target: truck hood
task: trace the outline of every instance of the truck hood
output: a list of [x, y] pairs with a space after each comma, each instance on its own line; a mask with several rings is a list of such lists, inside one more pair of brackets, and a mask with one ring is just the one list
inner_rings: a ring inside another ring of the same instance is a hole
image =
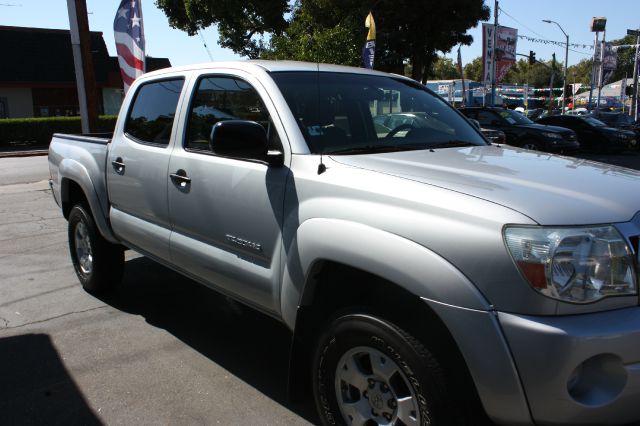
[[540, 124], [541, 123], [532, 123], [530, 124], [520, 124], [514, 125], [514, 127], [530, 129], [546, 132], [555, 133], [567, 133], [568, 129], [566, 128], [556, 126]]
[[629, 221], [640, 209], [640, 172], [633, 170], [581, 159], [534, 152], [510, 147], [478, 146], [474, 147], [454, 148], [359, 155], [331, 156], [333, 160], [341, 164], [386, 174], [444, 188], [495, 203], [517, 211], [544, 225], [600, 224]]

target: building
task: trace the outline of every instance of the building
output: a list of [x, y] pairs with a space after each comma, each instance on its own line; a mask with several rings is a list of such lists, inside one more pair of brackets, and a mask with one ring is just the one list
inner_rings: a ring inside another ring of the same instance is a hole
[[[601, 92], [602, 99], [600, 105], [602, 107], [608, 107], [619, 108], [624, 104], [628, 106], [630, 105], [630, 96], [623, 96], [622, 87], [623, 79], [603, 86]], [[585, 107], [588, 105], [589, 97], [589, 90], [586, 91], [575, 96], [575, 106]], [[598, 99], [598, 88], [594, 86], [592, 97], [592, 106], [594, 109]], [[626, 78], [626, 87], [632, 86], [633, 82], [633, 78]]]
[[[427, 81], [426, 86], [430, 89], [449, 102], [455, 105], [461, 105], [463, 101], [462, 79], [454, 79], [452, 80], [433, 80]], [[465, 93], [464, 104], [467, 106], [480, 106], [490, 104], [490, 90], [487, 90], [483, 84], [472, 80], [464, 80], [464, 95]], [[496, 105], [502, 104], [502, 98], [497, 93], [496, 98]]]
[[[0, 26], [0, 44], [2, 48], [3, 59], [0, 68], [0, 118], [13, 118], [79, 115], [74, 63], [69, 30]], [[123, 97], [123, 87], [117, 57], [110, 57], [101, 32], [90, 32], [91, 48], [97, 90], [99, 114], [117, 114]], [[172, 66], [167, 58], [154, 58], [146, 57], [147, 71], [159, 69]]]

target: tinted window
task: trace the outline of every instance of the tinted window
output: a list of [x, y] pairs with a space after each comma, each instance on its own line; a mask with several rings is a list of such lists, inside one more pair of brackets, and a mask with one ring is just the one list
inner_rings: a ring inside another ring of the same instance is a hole
[[500, 121], [498, 117], [494, 113], [490, 111], [478, 110], [477, 113], [476, 118], [481, 125], [491, 125], [495, 120]]
[[138, 90], [129, 113], [125, 127], [126, 133], [142, 141], [157, 144], [165, 145], [169, 143], [172, 127], [178, 101], [184, 81], [182, 78], [172, 80], [165, 80], [144, 84]]
[[346, 154], [415, 149], [442, 148], [467, 144], [474, 145], [486, 145], [484, 140], [470, 123], [456, 112], [450, 105], [418, 83], [407, 79], [350, 73], [316, 72], [273, 72], [272, 76], [285, 98], [311, 151], [315, 153], [342, 153]]
[[257, 91], [247, 82], [238, 78], [218, 76], [202, 78], [199, 82], [191, 104], [185, 148], [209, 151], [208, 141], [213, 125], [220, 121], [227, 120], [248, 120], [257, 122], [264, 126], [272, 145], [277, 146], [279, 142], [269, 114]]
[[510, 124], [532, 124], [533, 122], [523, 115], [519, 113], [512, 110], [501, 110], [498, 114], [505, 120]]

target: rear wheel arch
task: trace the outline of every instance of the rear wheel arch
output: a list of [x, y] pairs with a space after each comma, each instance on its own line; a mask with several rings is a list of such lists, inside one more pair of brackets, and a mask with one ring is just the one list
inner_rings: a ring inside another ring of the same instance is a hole
[[77, 204], [83, 204], [90, 210], [88, 199], [84, 191], [78, 183], [68, 178], [63, 178], [61, 182], [61, 191], [62, 209], [65, 219], [68, 219], [71, 209]]

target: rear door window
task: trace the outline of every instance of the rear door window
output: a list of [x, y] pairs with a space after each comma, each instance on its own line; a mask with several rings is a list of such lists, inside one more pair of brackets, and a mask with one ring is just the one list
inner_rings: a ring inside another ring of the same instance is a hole
[[152, 82], [141, 85], [138, 89], [129, 112], [125, 126], [125, 133], [139, 142], [165, 146], [169, 144], [172, 129], [177, 106], [184, 81], [183, 77]]

